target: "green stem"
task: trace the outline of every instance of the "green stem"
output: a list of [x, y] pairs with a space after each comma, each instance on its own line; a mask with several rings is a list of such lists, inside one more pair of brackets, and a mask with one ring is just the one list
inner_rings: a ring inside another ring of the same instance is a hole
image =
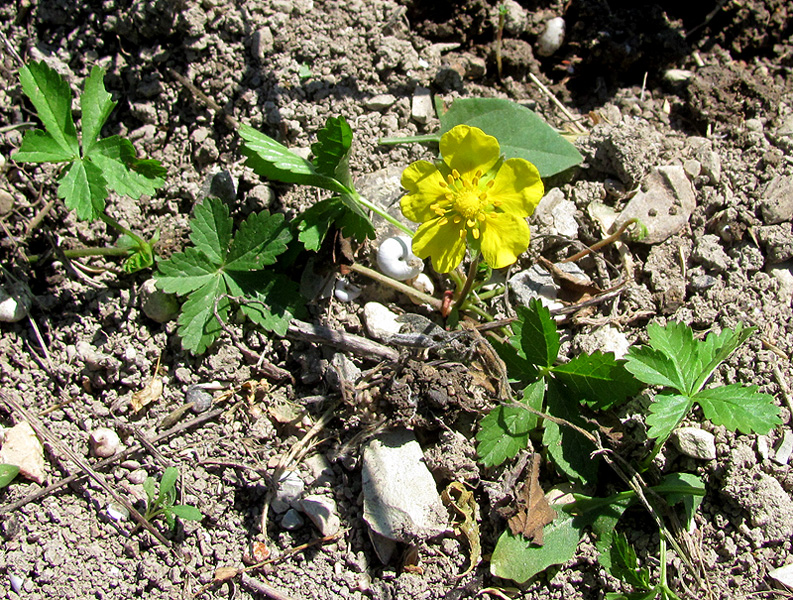
[[668, 585], [667, 578], [667, 541], [663, 533], [660, 534], [659, 549], [660, 567], [658, 588], [661, 589], [663, 597], [673, 600], [680, 600], [678, 596], [674, 593]]
[[[125, 256], [129, 255], [131, 251], [129, 248], [113, 247], [105, 248], [84, 248], [67, 250], [63, 250], [63, 255], [67, 258], [71, 259], [80, 258], [91, 256]], [[35, 263], [43, 259], [44, 255], [29, 255], [25, 258], [31, 263]]]
[[466, 311], [474, 313], [489, 323], [495, 319], [492, 316], [475, 304], [470, 303], [466, 302], [464, 305], [460, 306], [459, 311]]
[[505, 286], [499, 286], [491, 290], [488, 290], [479, 294], [478, 295], [479, 300], [487, 300], [496, 296], [503, 294]]
[[374, 270], [354, 262], [348, 269], [366, 276], [382, 284], [386, 285], [411, 297], [422, 303], [426, 303], [436, 310], [441, 310], [442, 305], [442, 301], [399, 281], [393, 279]]
[[359, 195], [356, 191], [352, 190], [350, 195], [354, 200], [367, 209], [377, 214], [385, 220], [412, 238], [414, 233], [411, 229], [397, 219], [386, 212], [381, 208]]
[[138, 246], [142, 249], [147, 247], [148, 243], [142, 238], [133, 232], [123, 226], [118, 222], [107, 214], [103, 212], [99, 214], [99, 218], [107, 224], [119, 231], [125, 234], [135, 241]]
[[478, 269], [478, 262], [479, 254], [477, 253], [473, 256], [469, 267], [468, 274], [462, 289], [455, 302], [458, 307], [462, 307], [464, 304], [473, 286]]
[[395, 137], [384, 137], [379, 139], [378, 143], [382, 145], [394, 145], [414, 143], [425, 143], [432, 142], [439, 143], [441, 137], [439, 133], [429, 134], [415, 136]]

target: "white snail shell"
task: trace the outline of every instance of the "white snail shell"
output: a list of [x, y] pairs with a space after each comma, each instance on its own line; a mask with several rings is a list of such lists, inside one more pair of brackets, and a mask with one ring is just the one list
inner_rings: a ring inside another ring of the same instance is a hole
[[100, 458], [107, 458], [116, 454], [119, 449], [120, 443], [119, 437], [115, 431], [107, 428], [98, 428], [91, 433], [90, 440], [91, 450], [94, 455]]
[[383, 241], [378, 249], [377, 260], [380, 271], [384, 274], [396, 280], [403, 281], [416, 277], [423, 269], [423, 261], [413, 254], [411, 249], [412, 239], [406, 236], [394, 236]]
[[361, 294], [361, 288], [348, 282], [344, 278], [339, 278], [336, 282], [334, 289], [334, 294], [337, 300], [344, 302], [352, 302]]

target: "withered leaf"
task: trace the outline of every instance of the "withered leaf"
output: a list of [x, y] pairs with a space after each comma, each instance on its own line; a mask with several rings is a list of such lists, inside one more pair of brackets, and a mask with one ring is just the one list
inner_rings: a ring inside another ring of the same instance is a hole
[[136, 392], [133, 393], [130, 402], [132, 408], [134, 413], [138, 413], [146, 406], [160, 398], [163, 392], [163, 381], [160, 375], [160, 359], [159, 356], [152, 377], [146, 386]]
[[530, 472], [518, 498], [519, 512], [507, 521], [513, 535], [522, 535], [537, 545], [543, 545], [543, 533], [544, 527], [552, 522], [557, 515], [546, 499], [539, 482], [540, 455], [535, 453], [532, 457]]
[[473, 493], [461, 482], [455, 481], [450, 483], [441, 495], [444, 505], [453, 509], [458, 514], [455, 518], [455, 531], [460, 533], [466, 537], [470, 550], [470, 562], [469, 566], [460, 576], [466, 575], [474, 569], [481, 559], [481, 551], [479, 526], [476, 519], [477, 505]]

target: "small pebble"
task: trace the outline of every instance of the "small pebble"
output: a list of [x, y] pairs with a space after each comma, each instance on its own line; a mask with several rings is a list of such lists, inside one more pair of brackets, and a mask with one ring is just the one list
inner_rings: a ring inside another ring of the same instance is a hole
[[142, 485], [148, 476], [147, 472], [143, 469], [136, 469], [128, 474], [127, 479], [131, 484], [138, 485]]
[[141, 309], [146, 316], [157, 323], [165, 323], [177, 317], [179, 313], [179, 303], [174, 295], [168, 294], [157, 288], [154, 279], [149, 279], [141, 286], [139, 294], [140, 297]]
[[295, 472], [291, 471], [284, 474], [279, 482], [275, 497], [271, 503], [272, 510], [277, 513], [283, 513], [287, 511], [293, 503], [296, 503], [305, 490], [305, 483]]
[[206, 411], [212, 406], [213, 396], [202, 387], [199, 385], [192, 385], [187, 390], [185, 396], [186, 403], [192, 403], [192, 409], [194, 413], [201, 413]]
[[549, 20], [546, 25], [545, 29], [537, 41], [537, 54], [544, 57], [550, 56], [556, 52], [562, 45], [564, 41], [565, 31], [565, 20], [561, 17], [556, 17]]
[[31, 294], [27, 286], [20, 282], [4, 287], [0, 287], [0, 321], [13, 323], [18, 322], [28, 315], [31, 305]]
[[117, 522], [125, 520], [129, 518], [129, 513], [127, 509], [123, 506], [114, 502], [107, 506], [107, 514], [110, 519]]
[[8, 576], [11, 589], [16, 593], [19, 594], [21, 593], [24, 581], [24, 579], [14, 574], [9, 573]]
[[300, 514], [294, 509], [290, 507], [284, 514], [281, 520], [281, 526], [285, 529], [291, 531], [299, 528], [304, 525], [304, 520]]
[[777, 463], [781, 465], [786, 465], [789, 461], [790, 457], [793, 452], [793, 432], [787, 428], [784, 432], [782, 440], [777, 445], [772, 459]]

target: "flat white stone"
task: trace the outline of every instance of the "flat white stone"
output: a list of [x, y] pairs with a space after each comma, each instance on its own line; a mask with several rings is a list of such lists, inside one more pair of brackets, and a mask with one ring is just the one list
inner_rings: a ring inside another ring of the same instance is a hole
[[434, 114], [434, 110], [431, 93], [429, 88], [421, 87], [417, 87], [412, 99], [411, 112], [411, 118], [418, 123], [422, 124], [426, 124]]
[[394, 334], [399, 333], [403, 323], [397, 322], [397, 315], [391, 311], [384, 305], [376, 302], [369, 302], [364, 305], [364, 321], [370, 336], [377, 340], [386, 341]]
[[793, 563], [791, 563], [775, 569], [771, 570], [768, 574], [771, 578], [784, 585], [792, 589], [793, 589]]
[[335, 535], [341, 528], [341, 522], [337, 512], [337, 507], [335, 501], [327, 496], [313, 495], [309, 495], [302, 499], [300, 506], [303, 511], [322, 534], [326, 537]]
[[694, 458], [705, 460], [714, 460], [716, 457], [715, 435], [696, 427], [680, 427], [673, 432], [672, 440], [681, 453]]
[[374, 532], [389, 539], [410, 543], [415, 543], [446, 533], [448, 516], [437, 491], [435, 482], [425, 463], [422, 451], [413, 433], [403, 428], [382, 434], [368, 442], [363, 451], [362, 470], [362, 480], [364, 499], [364, 519]]

